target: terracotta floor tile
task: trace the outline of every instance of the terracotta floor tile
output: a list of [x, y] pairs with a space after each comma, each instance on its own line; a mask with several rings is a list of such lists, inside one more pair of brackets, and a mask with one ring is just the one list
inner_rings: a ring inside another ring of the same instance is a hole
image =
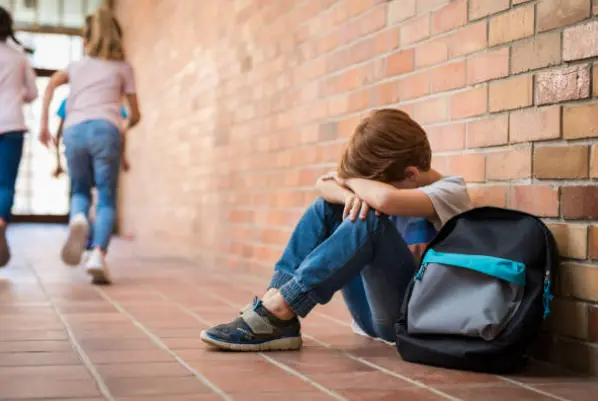
[[69, 338], [64, 330], [0, 330], [0, 341], [36, 341], [59, 340], [65, 340]]
[[344, 397], [349, 401], [397, 401], [401, 400], [408, 401], [446, 401], [446, 397], [442, 397], [424, 389], [400, 389], [398, 390], [376, 391], [357, 391], [353, 390], [340, 392], [340, 395]]
[[455, 385], [456, 383], [469, 384], [496, 384], [503, 385], [504, 381], [493, 375], [468, 372], [455, 370], [443, 369], [417, 364], [414, 364], [402, 361], [398, 355], [397, 356], [365, 358], [368, 361], [398, 374], [431, 386], [450, 385]]
[[5, 354], [0, 357], [0, 366], [39, 366], [68, 365], [76, 365], [80, 363], [78, 355], [73, 352], [47, 352], [43, 353], [13, 353]]
[[541, 390], [572, 401], [595, 401], [598, 397], [598, 380], [595, 378], [586, 378], [586, 382], [573, 382], [565, 384], [550, 384], [535, 386]]
[[65, 397], [94, 397], [101, 396], [94, 381], [90, 379], [78, 380], [55, 380], [51, 378], [40, 377], [36, 378], [27, 377], [18, 379], [12, 378], [0, 378], [0, 399], [23, 398], [42, 398], [47, 399]]
[[207, 387], [197, 378], [193, 376], [191, 377], [160, 377], [138, 378], [122, 378], [108, 379], [105, 381], [111, 393], [117, 397], [162, 396], [166, 399], [168, 395], [187, 394], [209, 394], [213, 391]]
[[150, 377], [178, 377], [191, 376], [192, 374], [189, 370], [185, 369], [181, 364], [174, 362], [145, 362], [141, 363], [111, 364], [102, 364], [97, 366], [97, 369], [101, 376], [105, 378], [127, 378]]
[[[348, 325], [351, 320], [343, 300], [338, 296], [303, 321], [304, 347], [298, 352], [236, 353], [215, 351], [199, 340], [199, 332], [208, 325], [225, 322], [237, 315], [240, 308], [262, 293], [268, 279], [266, 271], [247, 272], [203, 269], [194, 260], [176, 257], [145, 249], [141, 252], [131, 244], [114, 239], [110, 260], [116, 285], [94, 289], [81, 269], [67, 269], [56, 256], [64, 237], [64, 228], [13, 226], [8, 234], [14, 254], [10, 267], [0, 270], [0, 400], [102, 401], [96, 384], [72, 346], [54, 307], [63, 314], [74, 336], [117, 401], [217, 401], [223, 400], [170, 354], [154, 343], [130, 318], [144, 326], [193, 370], [238, 401], [318, 401], [335, 398], [312, 385], [317, 383], [349, 401], [437, 401], [446, 399], [374, 367], [379, 366], [400, 376], [432, 386], [462, 401], [540, 401], [554, 399], [493, 376], [434, 368], [403, 362], [394, 347], [354, 335]], [[594, 379], [583, 378], [547, 365], [533, 364], [524, 373], [510, 378], [571, 401], [593, 401], [598, 390]], [[41, 245], [33, 251], [29, 250], [32, 238]], [[361, 358], [374, 366], [349, 358], [347, 354]], [[120, 305], [128, 314], [121, 313], [110, 302]]]
[[90, 379], [91, 376], [87, 369], [82, 365], [65, 365], [63, 366], [4, 366], [0, 367], [0, 378], [4, 379], [11, 378], [21, 379], [22, 378], [51, 378], [54, 380], [69, 380]]
[[328, 388], [334, 390], [390, 390], [402, 388], [414, 387], [414, 385], [399, 378], [391, 376], [379, 371], [361, 371], [357, 372], [327, 373], [310, 374], [306, 375], [311, 379]]
[[120, 363], [147, 362], [166, 362], [173, 361], [173, 357], [166, 352], [158, 349], [154, 350], [92, 350], [86, 351], [92, 362], [97, 364]]
[[246, 393], [241, 393], [233, 394], [233, 399], [236, 401], [306, 401], [323, 401], [336, 400], [337, 398], [322, 392], [295, 392], [291, 393], [287, 392], [248, 392]]
[[525, 388], [505, 385], [505, 386], [488, 387], [454, 388], [446, 388], [441, 390], [451, 395], [466, 401], [543, 401], [555, 400], [554, 398], [534, 392]]
[[49, 341], [6, 341], [0, 342], [0, 353], [36, 352], [48, 352], [69, 351], [73, 349], [70, 342], [62, 340], [53, 340]]

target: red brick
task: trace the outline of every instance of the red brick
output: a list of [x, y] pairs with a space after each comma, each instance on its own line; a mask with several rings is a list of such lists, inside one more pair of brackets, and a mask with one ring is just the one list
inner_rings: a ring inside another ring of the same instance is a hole
[[589, 147], [585, 145], [565, 145], [563, 146], [549, 146], [535, 147], [534, 152], [534, 177], [541, 179], [579, 179], [588, 177], [589, 159]]
[[531, 177], [532, 163], [532, 150], [531, 147], [488, 153], [486, 157], [486, 180], [500, 181], [518, 179], [522, 179]]
[[428, 71], [416, 74], [411, 74], [404, 78], [399, 81], [399, 99], [402, 101], [416, 98], [424, 96], [430, 93], [429, 76]]
[[462, 92], [455, 94], [450, 97], [450, 111], [451, 119], [456, 119], [472, 117], [485, 113], [487, 110], [487, 87], [478, 87], [476, 88], [468, 89]]
[[576, 298], [594, 302], [598, 301], [598, 268], [593, 265], [577, 263], [564, 263], [559, 270], [559, 293], [564, 296]]
[[388, 18], [390, 23], [392, 24], [403, 21], [414, 16], [416, 12], [416, 0], [394, 0], [389, 3], [388, 9]]
[[548, 185], [516, 185], [511, 188], [510, 193], [510, 207], [514, 209], [524, 211], [542, 217], [557, 217], [559, 213], [559, 188]]
[[575, 219], [598, 219], [598, 186], [564, 186], [561, 191], [562, 214], [564, 218]]
[[564, 257], [580, 259], [586, 259], [588, 252], [587, 240], [588, 238], [588, 226], [585, 224], [565, 223], [547, 223], [548, 228], [550, 229], [557, 243], [560, 255]]
[[446, 61], [448, 58], [448, 46], [447, 41], [443, 38], [417, 45], [415, 52], [415, 64], [416, 68], [426, 67]]
[[467, 0], [452, 0], [449, 4], [433, 13], [432, 20], [432, 34], [434, 35], [454, 29], [467, 23]]
[[485, 118], [467, 123], [467, 148], [476, 148], [490, 146], [496, 146], [506, 144], [508, 141], [509, 127], [509, 121], [507, 113], [495, 117]]
[[594, 225], [593, 225], [589, 227], [589, 257], [592, 259], [598, 259], [598, 226]]
[[588, 304], [556, 298], [551, 304], [551, 313], [547, 321], [547, 325], [553, 333], [561, 335], [586, 340], [588, 333]]
[[530, 106], [533, 102], [532, 95], [532, 76], [516, 76], [518, 77], [491, 82], [489, 88], [489, 110], [492, 112], [514, 109]]
[[510, 142], [514, 143], [558, 139], [561, 135], [560, 129], [561, 127], [561, 113], [560, 106], [549, 106], [551, 107], [532, 108], [511, 112], [510, 117]]
[[526, 2], [532, 1], [534, 0], [514, 0], [512, 1], [513, 5], [515, 5], [522, 4]]
[[447, 156], [446, 165], [446, 174], [462, 176], [468, 182], [484, 182], [485, 162], [484, 155], [480, 154], [459, 154], [461, 155]]
[[454, 123], [456, 124], [451, 124], [433, 127], [426, 130], [431, 147], [433, 152], [438, 152], [460, 150], [465, 149], [465, 124], [461, 123]]
[[417, 11], [419, 14], [433, 10], [437, 9], [453, 0], [417, 0]]
[[561, 36], [559, 32], [552, 32], [546, 34], [540, 35], [524, 41], [513, 44], [511, 51], [511, 73], [515, 74], [559, 64], [561, 63]]
[[455, 58], [467, 55], [483, 49], [487, 46], [487, 21], [482, 21], [477, 23], [469, 25], [457, 31], [449, 37], [449, 58]]
[[591, 149], [589, 174], [590, 178], [598, 178], [598, 145], [592, 145]]
[[536, 104], [540, 105], [567, 101], [586, 98], [590, 96], [590, 80], [589, 65], [579, 65], [539, 73], [536, 77]]
[[595, 63], [593, 66], [593, 74], [592, 78], [593, 84], [592, 96], [594, 97], [598, 97], [598, 63]]
[[441, 92], [460, 88], [465, 86], [466, 73], [465, 72], [465, 61], [457, 62], [438, 67], [430, 71], [430, 89], [432, 93]]
[[565, 107], [563, 111], [563, 136], [567, 139], [574, 139], [594, 137], [598, 137], [598, 104], [587, 104], [584, 105]]
[[590, 2], [587, 0], [541, 0], [537, 6], [537, 31], [541, 32], [568, 25], [578, 22], [586, 18], [590, 15]]
[[491, 206], [504, 208], [507, 206], [506, 197], [507, 191], [504, 185], [485, 185], [483, 186], [469, 187], [468, 191], [475, 207]]
[[386, 70], [387, 76], [391, 76], [398, 75], [413, 71], [414, 67], [414, 49], [409, 49], [407, 50], [398, 52], [390, 55], [387, 58]]
[[509, 0], [470, 0], [469, 13], [469, 19], [473, 20], [487, 16], [509, 8]]
[[563, 33], [563, 57], [565, 61], [578, 60], [598, 56], [598, 21], [594, 21], [587, 24], [581, 25], [566, 29]]
[[514, 9], [508, 12], [491, 18], [489, 24], [489, 45], [492, 46], [517, 40], [534, 34], [534, 6], [527, 6]]
[[422, 40], [430, 36], [430, 14], [425, 14], [410, 21], [404, 24], [401, 28], [400, 34], [400, 38], [401, 46], [407, 46], [411, 44]]
[[467, 82], [469, 85], [504, 77], [509, 74], [509, 47], [496, 50], [494, 50], [472, 56], [467, 61]]
[[595, 306], [589, 305], [588, 323], [589, 329], [588, 336], [588, 340], [594, 342], [598, 342], [598, 306], [593, 305]]
[[414, 119], [421, 124], [427, 124], [444, 121], [448, 119], [448, 113], [447, 98], [445, 97], [436, 98], [427, 100], [414, 104]]

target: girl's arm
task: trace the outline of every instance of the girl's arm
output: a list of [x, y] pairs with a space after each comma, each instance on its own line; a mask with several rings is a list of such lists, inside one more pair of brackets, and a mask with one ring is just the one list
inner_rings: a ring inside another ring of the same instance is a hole
[[64, 71], [58, 71], [52, 75], [45, 91], [42, 107], [40, 135], [40, 140], [46, 147], [53, 140], [48, 128], [49, 108], [56, 88], [65, 84], [68, 83], [68, 73]]
[[137, 95], [135, 94], [127, 94], [125, 96], [128, 106], [129, 116], [127, 120], [126, 119], [122, 128], [122, 132], [126, 132], [133, 127], [139, 123], [141, 117]]

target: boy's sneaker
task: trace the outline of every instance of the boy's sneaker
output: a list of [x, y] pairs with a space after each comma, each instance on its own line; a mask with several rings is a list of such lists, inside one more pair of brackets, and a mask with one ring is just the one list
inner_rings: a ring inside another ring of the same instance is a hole
[[3, 267], [7, 265], [10, 259], [11, 255], [10, 256], [10, 251], [6, 237], [6, 225], [0, 225], [0, 267]]
[[82, 254], [86, 247], [89, 228], [88, 222], [86, 218], [83, 214], [78, 214], [71, 219], [69, 226], [69, 232], [68, 237], [63, 247], [61, 255], [65, 264], [72, 266], [76, 266], [80, 264]]
[[99, 249], [95, 249], [90, 252], [89, 258], [85, 266], [87, 273], [91, 276], [92, 280], [92, 284], [102, 285], [105, 284], [110, 284], [111, 280], [108, 267], [105, 261], [104, 255]]
[[243, 308], [240, 317], [227, 324], [219, 325], [202, 331], [200, 337], [204, 342], [222, 349], [237, 351], [250, 351], [257, 352], [261, 351], [294, 350], [301, 348], [302, 342], [299, 319], [296, 317], [290, 320], [281, 320], [275, 316], [263, 306], [262, 302], [256, 298], [252, 308]]

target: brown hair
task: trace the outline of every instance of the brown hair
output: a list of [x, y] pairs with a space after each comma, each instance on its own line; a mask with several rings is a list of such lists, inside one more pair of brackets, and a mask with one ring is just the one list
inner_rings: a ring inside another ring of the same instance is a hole
[[87, 43], [85, 49], [87, 55], [107, 60], [113, 60], [122, 61], [125, 57], [122, 41], [122, 31], [120, 26], [110, 10], [104, 7], [100, 7], [91, 15], [86, 17], [83, 33]]
[[341, 159], [339, 166], [339, 176], [343, 178], [364, 178], [388, 183], [404, 179], [405, 169], [410, 166], [416, 167], [423, 171], [429, 171], [431, 162], [431, 148], [426, 134], [422, 127], [404, 112], [396, 109], [381, 109], [374, 112], [363, 120], [356, 128]]

